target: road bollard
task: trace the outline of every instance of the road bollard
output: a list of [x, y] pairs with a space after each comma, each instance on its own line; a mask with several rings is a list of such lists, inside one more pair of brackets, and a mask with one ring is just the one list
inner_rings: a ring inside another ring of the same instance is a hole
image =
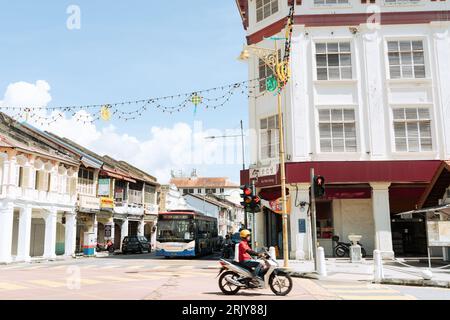
[[374, 250], [373, 254], [374, 262], [374, 280], [376, 283], [380, 283], [384, 277], [383, 267], [382, 262], [382, 255], [380, 250]]
[[235, 262], [239, 262], [239, 244], [237, 244], [235, 245], [234, 256], [234, 260]]
[[324, 248], [322, 247], [318, 247], [317, 250], [317, 256], [318, 262], [317, 264], [318, 270], [317, 270], [319, 275], [322, 276], [327, 276], [327, 273], [325, 255]]
[[272, 258], [274, 259], [278, 258], [276, 256], [276, 252], [275, 247], [270, 247], [269, 249], [269, 253]]

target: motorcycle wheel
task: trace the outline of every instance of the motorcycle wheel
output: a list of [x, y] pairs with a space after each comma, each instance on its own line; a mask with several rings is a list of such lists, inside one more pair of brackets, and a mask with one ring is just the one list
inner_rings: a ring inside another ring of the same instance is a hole
[[231, 277], [233, 279], [238, 279], [239, 277], [240, 276], [236, 273], [231, 271], [227, 271], [223, 273], [222, 273], [218, 281], [219, 287], [223, 294], [228, 295], [234, 295], [238, 293], [240, 289], [241, 288], [227, 281], [227, 278]]
[[361, 248], [361, 254], [364, 259], [367, 255], [366, 250], [363, 248]]
[[269, 285], [271, 290], [275, 295], [280, 296], [284, 296], [288, 295], [291, 291], [293, 287], [293, 283], [292, 279], [289, 274], [284, 273], [280, 273], [276, 275], [277, 274], [272, 274], [269, 280]]
[[346, 250], [341, 246], [339, 246], [335, 248], [335, 255], [340, 258], [342, 258], [346, 256]]

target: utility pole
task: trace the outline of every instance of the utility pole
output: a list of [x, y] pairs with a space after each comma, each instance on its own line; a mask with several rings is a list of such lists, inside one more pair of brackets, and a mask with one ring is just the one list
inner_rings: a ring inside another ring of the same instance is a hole
[[310, 177], [311, 185], [310, 197], [311, 225], [311, 230], [312, 236], [311, 234], [312, 247], [313, 255], [315, 270], [316, 271], [318, 270], [317, 265], [317, 236], [316, 215], [316, 210], [315, 189], [315, 184], [314, 180], [315, 174], [314, 168], [311, 168], [311, 179]]

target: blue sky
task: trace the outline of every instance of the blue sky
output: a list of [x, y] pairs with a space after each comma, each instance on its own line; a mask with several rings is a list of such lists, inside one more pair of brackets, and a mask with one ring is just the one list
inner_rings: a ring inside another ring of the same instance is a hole
[[[51, 87], [50, 93], [52, 100], [48, 105], [83, 105], [161, 96], [192, 91], [245, 80], [247, 76], [247, 67], [236, 59], [242, 49], [245, 37], [235, 1], [194, 0], [156, 1], [140, 0], [118, 1], [94, 0], [64, 1], [17, 1], [2, 1], [0, 5], [0, 36], [2, 47], [0, 54], [0, 101], [9, 84], [22, 81], [34, 84], [38, 80], [45, 80]], [[248, 124], [247, 96], [237, 95], [223, 109], [212, 111], [199, 110], [195, 117], [192, 110], [178, 114], [169, 115], [149, 110], [142, 118], [132, 122], [113, 121], [107, 124], [97, 123], [96, 130], [103, 130], [112, 124], [114, 128], [114, 135], [144, 141], [152, 139], [151, 127], [172, 128], [179, 122], [192, 126], [195, 121], [201, 121], [204, 128], [225, 129], [237, 129], [242, 118]], [[194, 165], [201, 175], [228, 176], [237, 182], [241, 163], [230, 165]], [[81, 10], [81, 30], [70, 30], [65, 26], [68, 16], [66, 12], [68, 5], [78, 5]], [[100, 146], [98, 152], [104, 152], [112, 148], [103, 150], [101, 140], [89, 146]], [[145, 156], [157, 157], [159, 153], [154, 151]], [[114, 146], [120, 148], [123, 139]], [[141, 159], [134, 162], [142, 165], [142, 154]], [[119, 152], [113, 156], [124, 157]], [[152, 167], [144, 168], [152, 173]], [[133, 161], [132, 156], [128, 160]]]

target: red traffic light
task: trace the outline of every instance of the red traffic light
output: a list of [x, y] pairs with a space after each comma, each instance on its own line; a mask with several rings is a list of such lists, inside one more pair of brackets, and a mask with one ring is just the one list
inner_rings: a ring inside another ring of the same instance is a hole
[[246, 195], [247, 196], [252, 194], [252, 190], [249, 188], [245, 188], [244, 191], [244, 195]]
[[325, 180], [322, 176], [318, 176], [316, 179], [317, 185], [319, 186], [323, 186], [325, 181]]
[[256, 195], [253, 199], [253, 202], [256, 204], [260, 203], [261, 199], [257, 196]]

